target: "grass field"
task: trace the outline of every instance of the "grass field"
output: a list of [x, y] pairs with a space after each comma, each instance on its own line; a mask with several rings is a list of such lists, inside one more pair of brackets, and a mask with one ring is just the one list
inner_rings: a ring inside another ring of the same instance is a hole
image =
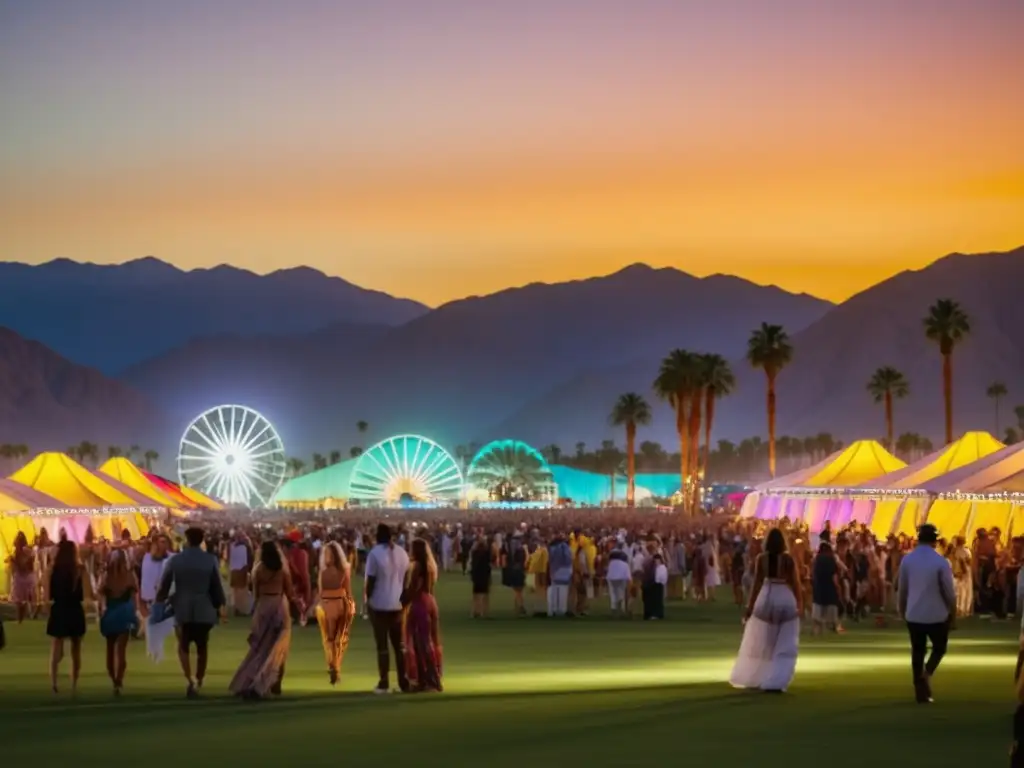
[[1005, 766], [1013, 701], [1012, 682], [1017, 633], [1012, 623], [967, 622], [955, 633], [950, 652], [934, 682], [936, 704], [923, 707], [913, 703], [904, 628], [854, 625], [848, 635], [803, 639], [797, 677], [788, 696], [780, 697], [731, 690], [725, 682], [742, 631], [733, 605], [670, 604], [666, 622], [614, 621], [601, 606], [594, 615], [580, 620], [514, 619], [507, 591], [495, 589], [492, 620], [468, 619], [468, 581], [448, 575], [439, 588], [446, 667], [446, 691], [443, 695], [374, 697], [375, 662], [368, 622], [357, 620], [338, 689], [329, 689], [316, 628], [296, 628], [282, 700], [244, 704], [229, 697], [225, 688], [244, 651], [247, 624], [239, 619], [213, 632], [211, 668], [203, 701], [185, 701], [183, 682], [173, 657], [158, 666], [146, 659], [142, 642], [131, 644], [124, 697], [113, 699], [103, 666], [102, 641], [93, 625], [85, 641], [83, 676], [77, 698], [49, 693], [44, 622], [7, 623], [8, 648], [0, 654], [0, 729], [4, 764], [93, 766], [123, 760], [157, 768], [189, 762], [193, 765], [377, 765], [416, 760], [446, 766], [634, 766], [652, 758], [674, 764], [710, 760], [721, 766], [889, 766], [908, 758], [932, 766]]

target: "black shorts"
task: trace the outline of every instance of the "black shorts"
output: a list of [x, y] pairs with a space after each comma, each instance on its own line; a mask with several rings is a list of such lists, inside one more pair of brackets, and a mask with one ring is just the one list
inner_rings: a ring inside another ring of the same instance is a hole
[[179, 643], [180, 647], [187, 650], [193, 644], [198, 648], [204, 648], [208, 645], [209, 634], [212, 628], [212, 625], [196, 623], [186, 623], [179, 626]]

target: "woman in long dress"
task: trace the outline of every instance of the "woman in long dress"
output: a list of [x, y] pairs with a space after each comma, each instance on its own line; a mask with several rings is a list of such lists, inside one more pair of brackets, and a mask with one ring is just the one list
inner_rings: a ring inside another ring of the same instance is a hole
[[12, 576], [11, 602], [16, 605], [17, 617], [17, 623], [22, 623], [29, 613], [30, 607], [34, 612], [37, 602], [37, 580], [35, 572], [36, 556], [24, 533], [19, 531], [15, 538], [13, 551], [9, 558]]
[[291, 627], [290, 603], [294, 602], [291, 576], [278, 545], [272, 541], [262, 543], [259, 561], [252, 571], [254, 605], [249, 638], [249, 650], [229, 686], [230, 692], [245, 698], [260, 699], [271, 695], [280, 695], [285, 666], [290, 647]]
[[329, 679], [332, 686], [338, 682], [341, 664], [349, 643], [350, 631], [355, 614], [355, 604], [351, 591], [351, 570], [349, 561], [341, 545], [334, 540], [321, 547], [318, 581], [319, 604], [315, 610], [328, 668]]
[[126, 659], [128, 643], [132, 633], [139, 628], [139, 587], [135, 572], [129, 568], [125, 549], [116, 549], [111, 552], [107, 570], [97, 591], [101, 606], [100, 631], [106, 641], [106, 664], [115, 697], [121, 694], [127, 663]]
[[706, 536], [702, 548], [706, 565], [705, 585], [705, 594], [707, 599], [713, 602], [715, 599], [715, 590], [721, 583], [719, 556], [719, 550], [717, 536]]
[[408, 606], [405, 628], [405, 655], [406, 675], [412, 692], [439, 692], [443, 690], [442, 679], [442, 648], [440, 640], [438, 608], [433, 593], [437, 577], [437, 566], [429, 547], [423, 538], [412, 541], [411, 562], [406, 591]]
[[52, 602], [47, 625], [47, 635], [52, 638], [50, 661], [50, 679], [53, 692], [58, 693], [57, 679], [60, 665], [63, 658], [65, 640], [70, 640], [72, 663], [71, 677], [72, 691], [76, 690], [81, 668], [81, 642], [86, 630], [85, 612], [83, 607], [84, 593], [83, 583], [87, 576], [78, 559], [78, 549], [74, 542], [65, 539], [59, 543], [49, 578], [49, 591]]
[[802, 606], [794, 559], [787, 553], [785, 539], [780, 529], [774, 528], [767, 534], [763, 553], [757, 558], [753, 590], [745, 614], [745, 627], [739, 653], [729, 681], [736, 688], [758, 688], [766, 692], [780, 693], [786, 690], [794, 677], [798, 651]]

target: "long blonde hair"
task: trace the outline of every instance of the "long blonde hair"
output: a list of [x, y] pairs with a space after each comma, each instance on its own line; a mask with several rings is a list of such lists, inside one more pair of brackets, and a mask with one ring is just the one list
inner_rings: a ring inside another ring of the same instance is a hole
[[320, 552], [318, 574], [318, 588], [322, 592], [322, 575], [327, 565], [327, 551], [332, 550], [335, 566], [344, 574], [348, 574], [350, 567], [347, 557], [342, 546], [336, 541], [329, 541], [322, 546]]

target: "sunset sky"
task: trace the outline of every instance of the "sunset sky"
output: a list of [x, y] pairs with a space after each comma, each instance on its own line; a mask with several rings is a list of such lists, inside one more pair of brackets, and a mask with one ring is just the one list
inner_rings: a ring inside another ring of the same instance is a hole
[[152, 255], [186, 268], [229, 263], [263, 272], [302, 264], [429, 304], [538, 280], [554, 281], [607, 273], [638, 260], [702, 274], [726, 272], [837, 300], [904, 268], [916, 268], [950, 251], [1004, 250], [1024, 244], [1024, 7], [1020, 0], [334, 0], [0, 1], [0, 260], [43, 262], [58, 257], [107, 263]]

